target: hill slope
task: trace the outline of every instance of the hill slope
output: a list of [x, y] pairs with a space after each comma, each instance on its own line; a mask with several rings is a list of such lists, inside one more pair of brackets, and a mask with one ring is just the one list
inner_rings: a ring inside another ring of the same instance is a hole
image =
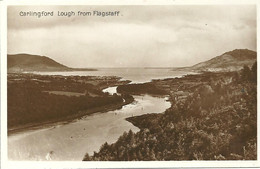
[[8, 71], [9, 72], [14, 72], [33, 71], [66, 71], [72, 69], [59, 63], [45, 56], [34, 55], [24, 54], [17, 54], [15, 55], [7, 55]]
[[250, 68], [256, 60], [257, 56], [257, 52], [246, 49], [235, 49], [235, 50], [227, 52], [219, 56], [213, 58], [207, 61], [199, 63], [189, 68], [193, 69], [191, 70], [206, 71], [228, 71], [241, 70], [244, 65], [248, 65]]

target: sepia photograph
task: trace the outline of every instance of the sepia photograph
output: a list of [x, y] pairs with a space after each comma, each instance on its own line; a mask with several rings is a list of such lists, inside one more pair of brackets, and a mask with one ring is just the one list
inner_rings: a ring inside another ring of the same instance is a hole
[[75, 161], [86, 163], [93, 161], [115, 161], [119, 162], [136, 161], [257, 161], [257, 5], [249, 4], [245, 5], [11, 5], [7, 6], [7, 82], [7, 130], [7, 161]]

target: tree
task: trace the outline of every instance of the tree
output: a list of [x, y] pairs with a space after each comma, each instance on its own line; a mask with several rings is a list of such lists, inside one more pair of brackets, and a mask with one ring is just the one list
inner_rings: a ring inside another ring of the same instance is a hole
[[134, 134], [132, 130], [130, 129], [128, 134], [127, 139], [131, 147], [134, 143], [135, 139], [134, 138]]
[[242, 71], [241, 76], [242, 80], [248, 81], [249, 78], [250, 80], [251, 74], [250, 68], [246, 65], [244, 65]]
[[83, 161], [90, 161], [91, 159], [91, 158], [87, 152], [84, 157]]
[[235, 72], [232, 78], [232, 80], [234, 83], [238, 83], [240, 79], [240, 76], [238, 72]]
[[257, 82], [257, 62], [255, 62], [252, 67], [251, 70], [251, 79], [253, 82]]

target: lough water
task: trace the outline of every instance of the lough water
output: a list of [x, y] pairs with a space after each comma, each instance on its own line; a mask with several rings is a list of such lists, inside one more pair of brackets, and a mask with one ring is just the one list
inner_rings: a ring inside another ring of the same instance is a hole
[[[170, 107], [170, 103], [166, 101], [168, 99], [166, 98], [153, 97], [148, 95], [143, 96], [134, 96], [135, 102], [124, 106], [119, 110], [111, 111], [104, 113], [98, 113], [88, 116], [86, 116], [80, 119], [67, 124], [60, 125], [56, 125], [52, 127], [28, 131], [14, 134], [8, 137], [8, 156], [9, 160], [49, 160], [58, 161], [62, 160], [67, 161], [81, 161], [86, 153], [93, 154], [93, 151], [98, 151], [101, 145], [106, 142], [111, 143], [115, 142], [123, 132], [131, 130], [135, 132], [140, 130], [124, 119], [128, 117], [150, 113], [161, 113]], [[167, 69], [143, 69], [145, 72], [139, 72], [142, 70], [127, 69], [110, 69], [107, 71], [104, 70], [87, 72], [65, 72], [39, 73], [41, 74], [56, 75], [107, 76], [118, 76], [135, 83], [146, 82], [152, 79], [160, 79], [179, 76], [181, 76], [188, 73], [186, 72], [173, 72]], [[116, 88], [113, 87], [105, 89], [106, 92], [114, 93]], [[53, 152], [49, 157], [48, 153], [52, 151]]]
[[98, 68], [98, 71], [80, 71], [60, 72], [35, 72], [35, 73], [43, 75], [58, 75], [69, 76], [73, 75], [86, 76], [115, 76], [122, 77], [122, 80], [131, 80], [133, 84], [134, 83], [142, 83], [151, 81], [153, 79], [162, 79], [176, 77], [180, 77], [187, 74], [187, 73], [191, 74], [194, 72], [178, 71], [174, 71], [173, 72], [171, 68]]

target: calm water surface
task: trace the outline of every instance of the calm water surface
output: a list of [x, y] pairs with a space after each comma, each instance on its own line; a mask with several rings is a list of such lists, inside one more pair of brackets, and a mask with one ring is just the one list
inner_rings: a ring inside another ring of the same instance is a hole
[[43, 75], [58, 75], [69, 76], [73, 75], [88, 76], [115, 76], [122, 77], [122, 80], [131, 80], [133, 84], [134, 83], [142, 83], [151, 81], [153, 79], [163, 79], [167, 78], [180, 77], [187, 74], [187, 73], [191, 74], [194, 72], [178, 71], [174, 71], [173, 72], [171, 68], [165, 68], [159, 69], [153, 68], [98, 68], [98, 71], [81, 71], [61, 72], [35, 72], [35, 73]]
[[[118, 138], [125, 131], [133, 130], [135, 132], [140, 130], [124, 119], [128, 117], [150, 113], [161, 113], [170, 107], [170, 102], [166, 102], [167, 98], [161, 98], [145, 95], [143, 96], [134, 96], [135, 102], [124, 106], [119, 110], [111, 111], [104, 113], [98, 113], [88, 116], [86, 116], [80, 119], [64, 125], [58, 125], [51, 127], [18, 133], [8, 136], [8, 156], [9, 160], [52, 160], [56, 161], [60, 160], [71, 161], [81, 161], [86, 153], [93, 154], [93, 151], [98, 151], [101, 145], [106, 142], [111, 143], [115, 142]], [[56, 75], [107, 76], [119, 76], [126, 80], [130, 80], [136, 83], [151, 81], [153, 79], [160, 79], [185, 75], [188, 72], [174, 72], [169, 69], [103, 69], [100, 71], [76, 72], [50, 72], [52, 73], [45, 72], [39, 74], [50, 75]], [[116, 91], [116, 87], [111, 87], [104, 90], [104, 92], [115, 93]], [[48, 153], [52, 151], [51, 158], [48, 157]]]

